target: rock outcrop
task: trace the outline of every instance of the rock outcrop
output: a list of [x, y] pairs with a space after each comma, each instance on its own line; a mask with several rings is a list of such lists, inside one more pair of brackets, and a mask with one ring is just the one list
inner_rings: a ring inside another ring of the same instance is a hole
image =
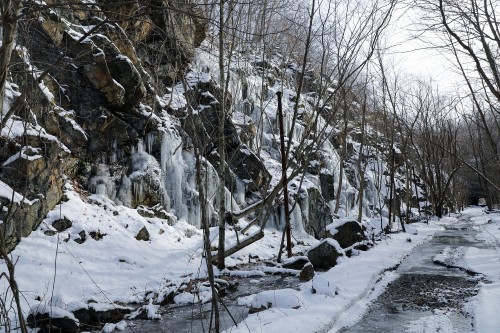
[[[227, 92], [218, 84], [217, 60], [207, 46], [207, 22], [193, 1], [150, 0], [137, 2], [103, 0], [75, 2], [64, 4], [49, 0], [43, 5], [33, 2], [27, 3], [21, 16], [20, 32], [10, 71], [8, 107], [15, 105], [16, 112], [3, 122], [0, 144], [0, 179], [6, 190], [0, 198], [3, 209], [0, 213], [6, 249], [10, 251], [22, 237], [26, 237], [63, 198], [63, 189], [76, 186], [84, 197], [90, 194], [103, 196], [117, 204], [135, 208], [143, 216], [165, 219], [169, 225], [181, 219], [199, 227], [201, 205], [195, 167], [195, 152], [201, 155], [208, 218], [213, 226], [218, 219], [220, 177], [216, 171], [221, 163], [226, 163], [225, 186], [233, 195], [226, 201], [236, 211], [263, 199], [281, 180], [281, 157], [276, 98], [277, 91], [283, 92], [283, 106], [286, 131], [294, 124], [294, 130], [286, 133], [286, 142], [291, 144], [287, 172], [300, 171], [289, 183], [291, 205], [297, 208], [292, 214], [294, 232], [305, 232], [319, 239], [329, 236], [325, 227], [332, 222], [332, 206], [339, 202], [338, 216], [347, 216], [357, 203], [358, 194], [356, 188], [360, 176], [356, 170], [360, 136], [355, 123], [355, 102], [347, 111], [349, 123], [346, 136], [339, 133], [329, 118], [338, 111], [328, 104], [318, 111], [319, 87], [337, 84], [320, 78], [311, 68], [301, 74], [298, 64], [278, 53], [261, 55], [236, 48], [226, 68], [228, 81]], [[283, 197], [281, 193], [262, 210], [269, 224], [282, 229]], [[384, 144], [366, 134], [367, 166], [381, 159], [379, 174], [384, 172]], [[372, 211], [385, 200], [376, 196], [375, 181], [368, 179], [362, 206]], [[363, 238], [362, 231], [350, 228], [345, 237], [340, 229], [336, 236], [342, 248]], [[107, 234], [90, 230], [74, 240], [82, 245], [89, 235], [97, 241]], [[220, 125], [224, 126], [225, 161], [221, 161], [218, 153]], [[298, 97], [294, 87], [302, 77], [304, 81], [303, 94]], [[346, 148], [344, 161], [337, 152], [341, 146]], [[339, 164], [345, 165], [341, 183]], [[150, 235], [136, 235], [138, 239], [147, 240]], [[356, 101], [354, 92], [348, 92], [349, 98]], [[63, 222], [54, 229], [65, 230]], [[296, 110], [297, 120], [290, 119]]]
[[[161, 170], [146, 166], [140, 171], [133, 157], [137, 155], [137, 145], [149, 138], [162, 137], [161, 109], [157, 108], [152, 75], [163, 71], [162, 78], [170, 84], [178, 77], [192, 57], [194, 48], [205, 38], [206, 25], [194, 14], [195, 8], [189, 1], [176, 1], [177, 10], [171, 11], [169, 1], [150, 1], [146, 4], [104, 1], [77, 3], [51, 8], [52, 0], [44, 7], [30, 2], [23, 19], [29, 20], [30, 24], [20, 24], [23, 39], [19, 39], [11, 68], [13, 89], [20, 87], [16, 94], [21, 107], [5, 124], [0, 142], [1, 180], [15, 192], [16, 201], [5, 195], [1, 199], [4, 209], [0, 214], [6, 247], [9, 252], [21, 238], [29, 235], [62, 198], [64, 183], [70, 180], [78, 181], [92, 193], [100, 193], [129, 206], [164, 204]], [[160, 145], [153, 145], [148, 153], [160, 158]], [[152, 62], [151, 50], [163, 55], [160, 59], [154, 58], [160, 64]]]

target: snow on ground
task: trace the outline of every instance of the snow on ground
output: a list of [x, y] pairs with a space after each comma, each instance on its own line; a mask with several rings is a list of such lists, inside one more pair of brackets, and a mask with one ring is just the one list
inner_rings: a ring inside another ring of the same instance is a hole
[[423, 317], [411, 322], [408, 327], [407, 333], [434, 333], [438, 332], [443, 333], [454, 333], [454, 328], [452, 324], [452, 318], [450, 318], [450, 312], [435, 309], [433, 315]]
[[[23, 308], [27, 313], [30, 308], [51, 307], [60, 312], [91, 306], [99, 308], [114, 306], [114, 302], [146, 302], [154, 295], [160, 297], [192, 279], [205, 278], [206, 272], [202, 256], [202, 232], [183, 221], [168, 224], [167, 220], [143, 217], [135, 210], [113, 204], [110, 200], [98, 195], [81, 196], [71, 189], [66, 192], [67, 200], [51, 212], [39, 228], [21, 242], [12, 254], [16, 263], [16, 277], [23, 295]], [[226, 332], [335, 332], [358, 321], [366, 311], [369, 305], [397, 275], [393, 270], [414, 248], [428, 239], [445, 224], [457, 222], [455, 216], [428, 223], [412, 224], [413, 232], [393, 234], [385, 238], [370, 250], [353, 257], [340, 260], [336, 267], [324, 272], [317, 272], [314, 280], [301, 284], [299, 291], [288, 289], [263, 292], [240, 299], [239, 303], [267, 309], [250, 315], [244, 322]], [[496, 312], [500, 290], [500, 267], [498, 250], [500, 235], [500, 214], [485, 214], [479, 209], [469, 209], [465, 213], [471, 216], [480, 238], [494, 248], [464, 248], [454, 252], [450, 250], [443, 252], [443, 260], [452, 260], [458, 266], [481, 273], [492, 283], [482, 282], [480, 292], [471, 303], [474, 313], [477, 333], [498, 331], [500, 320]], [[269, 259], [276, 256], [281, 232], [267, 229], [264, 239], [244, 249], [227, 260], [230, 266], [255, 262], [256, 258]], [[433, 332], [438, 329], [446, 333], [449, 321], [446, 313], [439, 314], [410, 323], [409, 332]], [[179, 293], [175, 302], [209, 301], [210, 291], [199, 286], [199, 294]], [[249, 271], [230, 271], [216, 272], [243, 276], [262, 275], [273, 268], [256, 266]], [[73, 222], [71, 227], [59, 233], [54, 232], [52, 223], [64, 217]], [[302, 245], [295, 245], [294, 252], [301, 253], [318, 241], [307, 237]], [[150, 233], [150, 241], [136, 241], [135, 236], [144, 226]], [[156, 307], [149, 301], [148, 314], [154, 318]], [[78, 245], [82, 231], [86, 233], [86, 241]], [[0, 283], [3, 292], [8, 288], [3, 278]], [[215, 241], [218, 228], [213, 228], [211, 235]], [[236, 241], [228, 231], [228, 244]], [[105, 330], [110, 332], [118, 326], [107, 325]], [[256, 227], [248, 232], [256, 232]], [[96, 239], [90, 237], [91, 231]]]
[[500, 213], [494, 213], [486, 214], [482, 208], [476, 207], [471, 207], [462, 212], [465, 215], [470, 216], [473, 224], [473, 228], [479, 232], [476, 239], [483, 240], [487, 248], [467, 247], [462, 246], [457, 248], [451, 247], [445, 248], [442, 253], [435, 257], [434, 261], [440, 262], [450, 266], [462, 268], [472, 272], [482, 274], [486, 281], [479, 283], [479, 293], [471, 301], [470, 307], [472, 308], [476, 333], [500, 332], [500, 316], [498, 316], [498, 309], [500, 305]]
[[[67, 200], [50, 212], [40, 226], [28, 237], [23, 239], [12, 253], [12, 257], [16, 264], [15, 276], [22, 294], [23, 308], [26, 317], [30, 310], [50, 308], [52, 312], [70, 311], [90, 307], [103, 309], [117, 307], [116, 302], [146, 302], [152, 297], [158, 298], [185, 285], [192, 279], [206, 278], [205, 262], [202, 256], [202, 231], [184, 221], [176, 221], [140, 216], [137, 210], [117, 205], [102, 195], [80, 195], [70, 187], [65, 191]], [[282, 232], [267, 229], [265, 238], [230, 257], [227, 261], [228, 266], [268, 259], [276, 256]], [[210, 299], [209, 289], [198, 283], [199, 294], [181, 293], [174, 300], [179, 303], [191, 303], [199, 300], [206, 301]], [[73, 224], [67, 229], [58, 233], [51, 224], [62, 219], [68, 219]], [[233, 275], [248, 276], [265, 274], [266, 267], [258, 267], [249, 272], [229, 271]], [[150, 241], [136, 240], [136, 236], [144, 226], [150, 234]], [[304, 239], [304, 245], [296, 245], [294, 251], [304, 251], [316, 239]], [[9, 295], [6, 279], [0, 278], [0, 294]], [[229, 230], [227, 234], [227, 244], [235, 243], [235, 234]], [[212, 228], [211, 237], [216, 244], [217, 228]], [[2, 260], [0, 262], [0, 271], [7, 271]], [[249, 231], [250, 235], [257, 231], [258, 227], [252, 227]], [[149, 316], [154, 318], [154, 312], [147, 306]], [[80, 244], [83, 232], [85, 240]]]
[[466, 265], [474, 271], [483, 274], [488, 282], [481, 282], [479, 293], [472, 301], [472, 306], [474, 314], [474, 324], [477, 333], [500, 332], [500, 317], [498, 314], [498, 309], [500, 305], [500, 213], [486, 214], [482, 213], [482, 209], [475, 208], [466, 210], [464, 213], [471, 216], [476, 229], [480, 232], [477, 238], [482, 240], [487, 244], [492, 246], [492, 248], [484, 249], [470, 248], [466, 251], [464, 259]]
[[[327, 330], [334, 332], [343, 327], [352, 325], [361, 318], [371, 301], [383, 292], [385, 286], [396, 278], [396, 274], [392, 271], [411, 250], [426, 240], [435, 232], [443, 228], [431, 223], [430, 225], [420, 224], [413, 225], [419, 230], [418, 235], [394, 234], [381, 242], [369, 251], [342, 261], [336, 266], [325, 272], [318, 272], [312, 281], [302, 284], [299, 292], [295, 294], [279, 291], [272, 292], [266, 291], [241, 300], [239, 304], [251, 304], [255, 307], [266, 306], [269, 302], [278, 306], [271, 306], [268, 310], [249, 315], [245, 322], [226, 331], [231, 333], [242, 332], [314, 332]], [[290, 297], [295, 297], [295, 302], [290, 301]]]

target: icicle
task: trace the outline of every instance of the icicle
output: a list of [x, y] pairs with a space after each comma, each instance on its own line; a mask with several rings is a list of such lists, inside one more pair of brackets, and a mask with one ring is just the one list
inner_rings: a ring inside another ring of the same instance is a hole
[[153, 149], [153, 146], [155, 138], [154, 134], [152, 132], [148, 132], [150, 133], [147, 133], [145, 138], [146, 142], [145, 141], [146, 152], [150, 155]]
[[137, 145], [137, 153], [141, 153], [145, 151], [145, 145], [143, 140], [141, 139], [139, 139]]
[[110, 164], [115, 164], [117, 161], [117, 144], [116, 140], [113, 140], [112, 145], [112, 150], [110, 158]]
[[96, 166], [96, 172], [95, 176], [91, 177], [89, 181], [89, 189], [92, 193], [102, 195], [107, 197], [109, 193], [113, 193], [114, 187], [110, 179], [111, 179], [109, 171], [109, 166], [104, 163], [98, 163]]
[[178, 219], [188, 219], [188, 208], [185, 203], [183, 198], [186, 180], [185, 177], [185, 172], [186, 166], [183, 160], [182, 153], [182, 139], [169, 130], [164, 132], [162, 137], [161, 154], [161, 167], [163, 171], [165, 179], [164, 180], [167, 200], [171, 209], [174, 209]]

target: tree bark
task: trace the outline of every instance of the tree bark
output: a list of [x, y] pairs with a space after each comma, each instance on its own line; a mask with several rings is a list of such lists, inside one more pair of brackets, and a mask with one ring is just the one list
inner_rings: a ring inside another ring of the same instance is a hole
[[218, 134], [218, 151], [220, 162], [218, 170], [219, 178], [219, 239], [218, 246], [219, 250], [218, 254], [217, 267], [221, 270], [225, 268], [225, 262], [223, 254], [225, 250], [225, 210], [225, 147], [225, 103], [226, 91], [224, 67], [224, 0], [221, 0], [219, 8], [219, 68], [221, 95]]
[[282, 105], [282, 92], [278, 90], [277, 94], [278, 100], [278, 112], [280, 132], [281, 161], [282, 163], [282, 172], [284, 199], [285, 225], [286, 242], [287, 256], [292, 258], [291, 241], [290, 211], [289, 208], [288, 187], [287, 168], [287, 157], [285, 148], [284, 125]]
[[18, 15], [21, 5], [21, 0], [4, 0], [1, 5], [2, 33], [2, 45], [0, 48], [0, 110], [3, 119], [3, 106], [5, 98], [5, 89], [11, 61], [12, 53], [14, 49], [14, 41], [18, 23]]

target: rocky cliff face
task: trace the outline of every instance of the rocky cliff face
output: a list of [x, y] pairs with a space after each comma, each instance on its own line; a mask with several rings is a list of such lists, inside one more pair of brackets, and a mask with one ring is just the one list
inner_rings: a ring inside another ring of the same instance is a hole
[[[175, 11], [170, 1], [127, 2], [102, 0], [94, 2], [83, 1], [60, 6], [49, 0], [46, 7], [30, 3], [23, 14], [9, 85], [9, 106], [21, 102], [22, 107], [6, 123], [1, 132], [0, 153], [3, 209], [0, 215], [9, 250], [39, 225], [49, 211], [63, 198], [64, 185], [70, 183], [81, 190], [106, 196], [116, 203], [132, 207], [157, 207], [153, 211], [165, 211], [176, 220], [184, 220], [199, 227], [200, 204], [195, 179], [193, 147], [197, 146], [205, 157], [204, 178], [211, 220], [216, 220], [218, 178], [214, 167], [220, 162], [216, 154], [221, 92], [218, 81], [215, 59], [208, 44], [201, 45], [207, 33], [206, 24], [190, 1], [175, 1]], [[225, 185], [228, 190], [228, 209], [245, 207], [265, 195], [281, 178], [275, 92], [283, 88], [286, 125], [290, 130], [293, 106], [299, 99], [301, 115], [291, 139], [296, 143], [304, 139], [304, 131], [315, 131], [307, 126], [314, 112], [314, 75], [308, 76], [307, 93], [297, 98], [292, 89], [298, 74], [281, 55], [275, 54], [263, 59], [251, 54], [238, 54], [229, 69], [231, 79], [226, 104], [227, 116], [224, 120], [228, 171]], [[346, 161], [347, 175], [341, 197], [337, 198], [334, 190], [339, 184], [339, 158], [335, 134], [330, 139], [315, 147], [313, 157], [309, 156], [307, 170], [291, 181], [292, 203], [296, 204], [292, 224], [295, 232], [306, 232], [320, 238], [324, 236], [325, 226], [331, 222], [333, 202], [340, 199], [343, 215], [348, 214], [356, 205], [358, 176], [354, 167], [359, 145], [349, 136], [350, 153]], [[364, 204], [368, 214], [376, 208], [383, 210], [384, 199], [381, 195], [385, 180], [378, 185], [376, 179], [387, 169], [383, 150], [377, 148], [373, 141]], [[283, 227], [282, 201], [278, 198], [264, 215], [270, 226]], [[296, 159], [301, 158], [298, 150], [291, 149]], [[295, 167], [302, 162], [295, 160]]]
[[[9, 249], [22, 237], [27, 236], [43, 219], [46, 214], [62, 199], [64, 182], [77, 182], [85, 190], [106, 195], [120, 203], [131, 206], [165, 204], [163, 179], [160, 153], [162, 137], [176, 130], [167, 126], [161, 116], [164, 109], [156, 102], [156, 90], [169, 84], [184, 71], [195, 47], [204, 39], [205, 29], [203, 21], [195, 19], [196, 9], [187, 2], [180, 2], [181, 10], [172, 12], [168, 1], [154, 1], [148, 6], [125, 2], [103, 1], [98, 3], [78, 2], [62, 6], [49, 0], [46, 6], [27, 3], [22, 13], [17, 45], [11, 69], [10, 106], [18, 99], [23, 99], [22, 108], [10, 118], [2, 129], [2, 144], [0, 158], [3, 162], [1, 180], [24, 199], [12, 200], [7, 193], [2, 199], [4, 210], [2, 218]], [[151, 54], [160, 55], [152, 61]]]

